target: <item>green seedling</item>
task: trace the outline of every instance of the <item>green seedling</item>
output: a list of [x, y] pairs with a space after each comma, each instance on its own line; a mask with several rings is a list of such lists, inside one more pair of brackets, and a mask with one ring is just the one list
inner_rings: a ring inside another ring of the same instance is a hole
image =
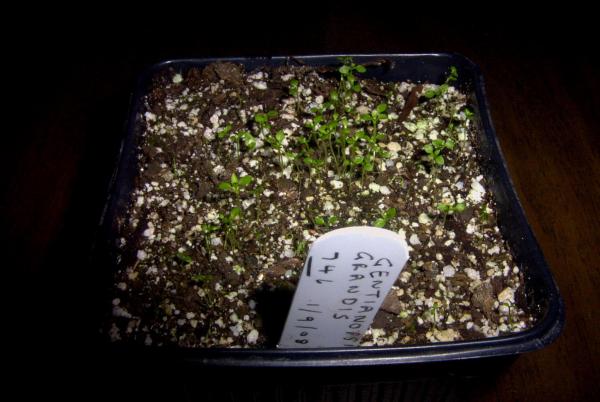
[[408, 334], [415, 334], [417, 330], [417, 321], [415, 320], [410, 320], [409, 322], [405, 324], [405, 328]]
[[245, 146], [250, 150], [254, 150], [256, 147], [256, 140], [251, 134], [249, 131], [244, 131], [242, 132], [241, 133], [241, 138], [244, 143]]
[[240, 219], [242, 212], [241, 208], [237, 207], [233, 207], [228, 214], [224, 214], [220, 213], [219, 218], [221, 225], [224, 230], [226, 244], [227, 244], [233, 248], [237, 248], [237, 224]]
[[440, 304], [436, 301], [435, 301], [432, 306], [428, 311], [428, 312], [430, 316], [433, 320], [434, 324], [437, 324], [439, 315], [439, 310], [440, 312], [441, 308]]
[[[360, 168], [361, 172], [361, 183], [363, 183], [366, 175], [374, 170], [376, 158], [385, 158], [389, 157], [389, 153], [379, 146], [379, 141], [383, 138], [383, 134], [379, 133], [375, 130], [374, 130], [369, 133], [362, 130], [354, 132], [354, 136], [348, 136], [347, 141], [350, 151], [351, 158], [346, 163], [346, 165], [354, 169]], [[363, 148], [359, 150], [359, 144], [363, 144]]]
[[299, 81], [296, 79], [292, 79], [290, 82], [289, 90], [289, 94], [294, 97], [297, 97], [298, 95], [299, 85]]
[[284, 153], [286, 154], [285, 155], [288, 160], [292, 162], [294, 162], [298, 160], [299, 155], [300, 154], [295, 152], [289, 151]]
[[380, 228], [382, 228], [386, 227], [390, 220], [397, 216], [397, 212], [395, 208], [390, 208], [383, 212], [382, 212], [381, 216], [373, 223], [373, 226]]
[[323, 112], [322, 111], [317, 109], [315, 109], [311, 110], [312, 113], [316, 113], [315, 117], [314, 117], [306, 122], [305, 127], [306, 127], [316, 132], [320, 124], [323, 120], [323, 115], [319, 113]]
[[305, 240], [301, 240], [296, 244], [295, 251], [295, 255], [300, 256], [304, 255], [305, 252], [307, 248], [307, 241]]
[[374, 170], [375, 165], [372, 157], [369, 153], [365, 155], [358, 155], [354, 157], [349, 161], [350, 165], [358, 170], [360, 168], [361, 184], [364, 184], [365, 179], [366, 175]]
[[453, 204], [445, 203], [441, 203], [437, 205], [437, 209], [443, 214], [443, 219], [442, 226], [445, 226], [447, 218], [456, 214], [461, 213], [465, 210], [466, 206], [463, 202]]
[[192, 263], [193, 261], [192, 257], [182, 252], [178, 252], [176, 255], [176, 258], [181, 262], [182, 262], [187, 265]]
[[212, 233], [217, 232], [220, 228], [219, 226], [211, 224], [205, 223], [201, 225], [201, 230], [203, 234], [206, 252], [210, 254], [211, 250], [211, 241]]
[[449, 88], [450, 84], [454, 83], [457, 80], [458, 76], [457, 70], [455, 66], [451, 66], [449, 74], [443, 84], [439, 86], [435, 89], [431, 89], [427, 91], [423, 94], [426, 98], [431, 99], [441, 96], [447, 92]]
[[326, 116], [322, 114], [325, 112], [323, 107], [313, 109], [313, 113], [318, 113], [304, 125], [310, 129], [310, 136], [308, 140], [304, 141], [307, 145], [314, 142], [317, 146], [317, 152], [321, 158], [327, 161], [330, 157], [333, 162], [339, 174], [338, 154], [334, 148], [334, 140], [337, 134], [338, 122], [339, 115], [335, 112], [328, 116], [330, 119], [326, 121]]
[[344, 158], [344, 162], [343, 166], [347, 169], [357, 167], [353, 164], [353, 160], [358, 153], [359, 147], [359, 143], [361, 140], [364, 133], [361, 129], [361, 131], [352, 132], [347, 128], [342, 129], [343, 137], [339, 137], [340, 145]]
[[273, 136], [267, 136], [266, 141], [270, 144], [272, 148], [278, 156], [279, 160], [280, 167], [283, 172], [284, 166], [283, 158], [284, 154], [283, 150], [284, 148], [283, 143], [285, 139], [285, 134], [282, 130], [278, 130]]
[[227, 182], [223, 182], [218, 185], [219, 189], [233, 193], [238, 201], [239, 201], [241, 191], [246, 187], [253, 181], [253, 177], [249, 175], [246, 175], [239, 178], [234, 172], [231, 176], [230, 181]]
[[362, 121], [371, 123], [371, 130], [370, 135], [365, 137], [367, 141], [369, 153], [373, 153], [374, 156], [379, 153], [382, 153], [382, 149], [378, 146], [379, 141], [383, 139], [384, 135], [378, 131], [378, 126], [380, 122], [387, 119], [387, 115], [386, 113], [388, 105], [384, 103], [380, 103], [370, 114], [364, 114], [360, 116]]
[[[254, 119], [260, 128], [262, 132], [264, 132], [266, 136], [266, 140], [276, 152], [278, 154], [281, 168], [283, 171], [283, 155], [282, 151], [283, 147], [283, 142], [285, 138], [285, 133], [281, 130], [277, 131], [274, 135], [270, 135], [272, 126], [270, 121], [274, 119], [278, 116], [278, 111], [272, 110], [265, 113], [259, 113], [254, 116]], [[254, 145], [255, 147], [255, 140]]]
[[458, 213], [460, 213], [464, 211], [466, 207], [465, 203], [461, 202], [453, 204], [444, 203], [437, 204], [437, 208], [442, 214], [447, 215], [452, 215]]
[[311, 156], [308, 156], [303, 159], [304, 164], [309, 167], [310, 170], [311, 168], [311, 175], [312, 173], [313, 168], [315, 172], [319, 172], [325, 165], [325, 161]]
[[298, 145], [299, 144], [302, 150], [302, 152], [307, 153], [308, 153], [310, 148], [309, 140], [310, 139], [306, 136], [303, 135], [295, 139]]
[[370, 122], [372, 126], [371, 135], [370, 137], [375, 141], [377, 141], [383, 138], [383, 135], [378, 132], [378, 127], [379, 123], [383, 121], [388, 119], [387, 111], [388, 105], [384, 103], [380, 103], [370, 114], [361, 115], [361, 120], [363, 121]]
[[267, 142], [270, 144], [273, 149], [280, 151], [283, 147], [283, 142], [285, 138], [285, 133], [281, 130], [280, 130], [275, 133], [275, 135], [266, 137]]
[[472, 120], [474, 116], [474, 112], [469, 109], [470, 108], [465, 108], [464, 110], [465, 118], [468, 120]]
[[183, 174], [183, 170], [179, 168], [177, 163], [174, 161], [173, 160], [171, 170], [173, 174], [174, 177], [179, 177]]
[[274, 110], [271, 110], [266, 113], [259, 113], [254, 116], [254, 120], [262, 130], [267, 130], [265, 131], [270, 132], [271, 127], [273, 126], [269, 123], [278, 116], [278, 112]]
[[[304, 160], [305, 164], [310, 167], [318, 167], [312, 161], [322, 160], [327, 163], [331, 162], [333, 164], [332, 168], [340, 174], [342, 165], [340, 162], [342, 157], [343, 145], [340, 141], [342, 134], [340, 128], [344, 124], [340, 118], [340, 114], [335, 111], [331, 112], [331, 104], [329, 101], [314, 109], [310, 112], [315, 113], [314, 117], [305, 123], [305, 127], [311, 130], [308, 138], [303, 138], [297, 142], [302, 146], [302, 151], [309, 159]], [[316, 143], [316, 148], [312, 153], [311, 145]]]
[[434, 164], [440, 166], [444, 165], [445, 161], [444, 157], [440, 154], [446, 149], [451, 150], [456, 146], [454, 140], [450, 139], [445, 140], [439, 139], [435, 139], [430, 144], [426, 144], [423, 148], [426, 154], [425, 159], [433, 165]]
[[297, 174], [300, 170], [299, 163], [300, 165], [300, 154], [296, 152], [291, 151], [287, 151], [286, 153], [285, 151], [285, 156], [290, 163], [292, 167]]
[[217, 132], [217, 137], [220, 139], [227, 137], [230, 133], [233, 125], [229, 124], [227, 125]]
[[373, 126], [375, 131], [377, 130], [377, 124], [383, 120], [387, 120], [387, 115], [386, 113], [388, 105], [384, 103], [380, 103], [374, 110], [372, 110], [370, 114], [364, 114], [360, 116], [363, 121], [371, 122]]
[[[457, 125], [456, 120], [458, 115], [457, 111], [452, 111], [450, 114], [451, 117], [449, 122], [446, 128], [446, 131], [447, 135], [454, 137], [454, 133], [456, 129], [460, 124], [460, 121]], [[472, 120], [474, 117], [474, 113], [469, 108], [465, 108], [464, 111], [465, 119], [468, 120]]]
[[296, 113], [299, 114], [300, 110], [300, 106], [299, 87], [299, 81], [296, 79], [292, 79], [290, 82], [289, 91], [290, 97], [291, 95], [294, 99]]
[[338, 92], [334, 90], [331, 90], [329, 94], [329, 101], [332, 105], [336, 105], [339, 104], [340, 100], [340, 96]]
[[305, 124], [306, 128], [310, 129], [310, 136], [306, 143], [316, 143], [321, 153], [328, 151], [323, 148], [322, 140], [326, 135], [329, 128], [326, 125], [327, 122], [324, 122], [323, 110], [314, 108], [311, 112], [316, 114], [312, 119], [308, 120]]
[[196, 274], [191, 277], [192, 281], [193, 281], [199, 284], [203, 284], [210, 281], [213, 277], [212, 275], [206, 274]]
[[217, 133], [217, 137], [221, 139], [224, 138], [231, 138], [236, 145], [236, 153], [239, 158], [241, 151], [241, 143], [243, 142], [247, 149], [251, 150], [255, 149], [256, 145], [256, 141], [249, 131], [246, 130], [240, 131], [234, 134], [231, 133], [232, 126], [229, 124]]
[[358, 65], [354, 63], [351, 57], [340, 57], [339, 59], [343, 64], [338, 70], [340, 74], [340, 83], [339, 94], [341, 99], [344, 103], [348, 103], [352, 92], [358, 93], [363, 89], [357, 80], [356, 73], [366, 73], [366, 68], [362, 65]]
[[249, 131], [245, 130], [237, 133], [232, 136], [236, 144], [236, 149], [238, 158], [241, 152], [241, 143], [243, 143], [248, 150], [254, 150], [256, 147], [256, 140]]
[[328, 216], [330, 217], [324, 216], [317, 216], [314, 220], [315, 225], [318, 226], [327, 227], [325, 228], [330, 228], [337, 224], [339, 220], [338, 217], [334, 216]]
[[518, 321], [513, 317], [514, 305], [510, 302], [502, 302], [501, 301], [500, 306], [504, 307], [508, 310], [507, 312], [507, 316], [509, 325], [512, 330], [513, 325]]
[[357, 167], [361, 167], [362, 171], [365, 172], [372, 172], [374, 169], [374, 164], [372, 159], [370, 155], [358, 155], [353, 158], [350, 162], [353, 166]]
[[324, 120], [323, 114], [316, 116], [314, 120], [315, 124], [313, 130], [314, 134], [313, 135], [316, 141], [319, 151], [325, 160], [332, 160], [335, 169], [339, 174], [341, 167], [339, 163], [340, 156], [338, 152], [334, 147], [338, 133], [339, 119], [339, 115], [336, 111], [331, 114], [329, 120]]
[[223, 226], [227, 226], [231, 227], [232, 226], [238, 221], [241, 214], [241, 208], [237, 207], [233, 207], [228, 214], [219, 214], [219, 218]]
[[488, 204], [483, 204], [479, 211], [479, 216], [481, 220], [485, 223], [487, 223], [489, 220], [490, 215], [489, 213], [490, 211], [487, 205]]

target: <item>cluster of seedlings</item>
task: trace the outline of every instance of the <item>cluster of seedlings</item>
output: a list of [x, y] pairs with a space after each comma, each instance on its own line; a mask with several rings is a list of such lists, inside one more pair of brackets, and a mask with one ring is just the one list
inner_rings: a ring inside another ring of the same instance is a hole
[[111, 318], [105, 329], [113, 340], [198, 347], [271, 347], [279, 334], [271, 331], [274, 304], [286, 304], [273, 296], [281, 290], [292, 293], [311, 243], [324, 233], [339, 227], [367, 225], [393, 230], [406, 238], [412, 256], [363, 340], [363, 345], [397, 345], [482, 338], [521, 331], [531, 326], [533, 319], [525, 304], [523, 278], [501, 236], [495, 220], [494, 202], [487, 189], [477, 153], [478, 126], [466, 95], [454, 87], [459, 72], [452, 67], [443, 85], [380, 81], [364, 78], [368, 68], [342, 57], [336, 68], [289, 66], [263, 68], [247, 73], [241, 66], [230, 63], [217, 63], [183, 72], [168, 70], [157, 76], [145, 102], [142, 133], [139, 140], [139, 171], [131, 205], [120, 219], [119, 256]]

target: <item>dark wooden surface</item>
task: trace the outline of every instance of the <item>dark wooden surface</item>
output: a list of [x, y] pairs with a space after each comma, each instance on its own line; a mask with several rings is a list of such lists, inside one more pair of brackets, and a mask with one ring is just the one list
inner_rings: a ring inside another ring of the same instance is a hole
[[[536, 15], [484, 23], [467, 17], [451, 21], [441, 17], [410, 23], [398, 13], [342, 14], [335, 8], [325, 8], [315, 15], [289, 19], [250, 20], [241, 14], [223, 25], [221, 18], [187, 16], [185, 25], [161, 27], [139, 20], [134, 24], [100, 22], [60, 23], [41, 19], [31, 24], [37, 28], [10, 49], [16, 52], [6, 86], [17, 89], [8, 100], [17, 107], [12, 119], [18, 126], [4, 133], [2, 231], [7, 237], [9, 263], [4, 270], [18, 276], [7, 291], [15, 291], [8, 309], [17, 315], [9, 329], [21, 346], [12, 371], [28, 384], [21, 392], [36, 390], [64, 396], [80, 395], [78, 385], [92, 394], [100, 389], [113, 400], [126, 393], [133, 400], [152, 387], [142, 380], [133, 380], [135, 374], [102, 365], [98, 351], [88, 342], [94, 327], [88, 317], [95, 305], [86, 258], [105, 194], [136, 74], [147, 64], [168, 58], [243, 55], [453, 51], [469, 56], [483, 71], [496, 130], [512, 177], [529, 220], [559, 286], [566, 305], [566, 326], [559, 340], [544, 349], [518, 357], [493, 376], [464, 386], [458, 394], [463, 400], [510, 401], [594, 400], [600, 392], [600, 331], [597, 324], [600, 308], [600, 180], [599, 73], [592, 33], [595, 21], [585, 12], [545, 19]], [[306, 389], [288, 398], [295, 400], [395, 400], [402, 392], [390, 386], [362, 387], [358, 384], [310, 391]], [[183, 387], [170, 377], [179, 396]], [[286, 399], [280, 391], [269, 399]]]

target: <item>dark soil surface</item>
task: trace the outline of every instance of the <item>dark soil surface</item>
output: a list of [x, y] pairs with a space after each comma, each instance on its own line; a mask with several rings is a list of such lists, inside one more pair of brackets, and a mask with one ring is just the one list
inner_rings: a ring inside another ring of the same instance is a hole
[[453, 72], [444, 86], [406, 82], [381, 82], [359, 78], [363, 68], [348, 61], [344, 68], [277, 67], [246, 72], [242, 66], [224, 62], [186, 71], [164, 71], [156, 77], [146, 98], [139, 141], [139, 170], [128, 211], [121, 219], [118, 264], [112, 300], [112, 313], [104, 329], [111, 339], [157, 345], [173, 344], [190, 347], [272, 347], [278, 339], [309, 245], [328, 230], [348, 226], [377, 225], [405, 236], [411, 257], [362, 341], [362, 345], [402, 345], [494, 337], [530, 328], [534, 319], [526, 307], [523, 277], [502, 237], [495, 218], [495, 204], [480, 165], [477, 148], [478, 123], [466, 95], [453, 87]]

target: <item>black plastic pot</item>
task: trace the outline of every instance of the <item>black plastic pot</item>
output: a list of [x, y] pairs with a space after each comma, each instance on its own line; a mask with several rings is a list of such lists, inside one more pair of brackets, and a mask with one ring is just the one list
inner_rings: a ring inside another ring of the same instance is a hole
[[[456, 66], [459, 72], [458, 85], [470, 95], [470, 103], [475, 107], [481, 127], [480, 149], [484, 159], [484, 168], [489, 178], [488, 183], [497, 203], [498, 219], [502, 233], [514, 253], [517, 264], [523, 268], [530, 307], [538, 312], [540, 318], [532, 328], [520, 333], [473, 341], [462, 341], [415, 346], [342, 348], [301, 350], [255, 349], [199, 349], [108, 346], [113, 351], [130, 352], [151, 360], [153, 356], [174, 359], [199, 367], [215, 366], [226, 367], [326, 367], [418, 364], [514, 355], [543, 348], [557, 338], [564, 324], [564, 307], [557, 287], [527, 221], [506, 167], [491, 120], [482, 77], [478, 67], [464, 57], [456, 54], [382, 54], [378, 55], [352, 55], [355, 61], [361, 63], [383, 62], [369, 68], [367, 75], [385, 81], [443, 82], [450, 66]], [[336, 55], [260, 58], [197, 59], [167, 61], [154, 66], [143, 74], [134, 93], [126, 136], [123, 141], [111, 190], [101, 222], [99, 239], [96, 244], [94, 262], [107, 284], [113, 271], [116, 218], [127, 206], [136, 169], [135, 147], [141, 125], [142, 99], [148, 89], [151, 77], [161, 69], [172, 68], [178, 71], [206, 65], [218, 60], [243, 64], [247, 70], [266, 65], [273, 66], [300, 63], [313, 66], [339, 64]]]

